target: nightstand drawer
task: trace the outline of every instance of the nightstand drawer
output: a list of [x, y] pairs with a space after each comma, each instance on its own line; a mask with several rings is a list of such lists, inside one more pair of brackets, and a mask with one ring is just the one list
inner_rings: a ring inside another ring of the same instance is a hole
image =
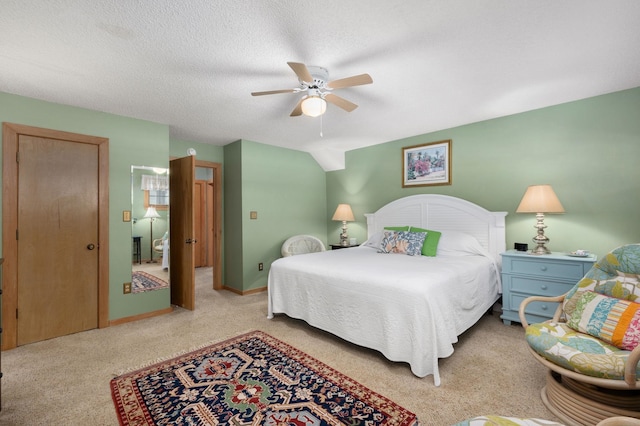
[[559, 278], [578, 281], [583, 277], [586, 272], [582, 263], [576, 262], [568, 262], [548, 260], [544, 260], [539, 257], [532, 257], [530, 260], [525, 257], [510, 257], [503, 261], [503, 272], [510, 273], [533, 275], [539, 277]]
[[[542, 317], [546, 319], [551, 318], [555, 312], [559, 303], [555, 302], [536, 302], [538, 301], [528, 304], [526, 310], [526, 314], [531, 315], [536, 315]], [[518, 311], [521, 303], [527, 296], [525, 295], [511, 294], [510, 301], [511, 306], [514, 311]]]
[[555, 296], [563, 294], [567, 292], [576, 284], [578, 280], [565, 283], [554, 281], [549, 281], [539, 278], [533, 278], [521, 276], [506, 275], [502, 278], [506, 281], [502, 284], [506, 287], [508, 286], [511, 292], [515, 292], [523, 294], [527, 297], [528, 295], [549, 296]]

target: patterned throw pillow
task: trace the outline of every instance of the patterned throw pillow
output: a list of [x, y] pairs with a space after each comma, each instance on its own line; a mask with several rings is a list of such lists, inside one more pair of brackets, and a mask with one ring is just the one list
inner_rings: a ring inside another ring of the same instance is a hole
[[640, 279], [638, 274], [631, 274], [615, 270], [615, 275], [612, 274], [604, 279], [595, 279], [589, 276], [595, 268], [595, 266], [567, 295], [563, 303], [563, 309], [568, 318], [571, 316], [583, 292], [590, 291], [614, 298], [628, 300], [636, 302], [640, 301]]
[[413, 232], [426, 232], [427, 234], [422, 250], [422, 255], [432, 257], [436, 256], [438, 243], [442, 233], [440, 232], [411, 226], [410, 231]]
[[422, 249], [427, 233], [423, 232], [390, 231], [384, 231], [383, 237], [381, 243], [378, 253], [394, 253], [405, 254], [413, 256], [421, 254]]
[[598, 338], [621, 349], [632, 350], [640, 343], [640, 304], [627, 300], [613, 298], [590, 291], [585, 291], [581, 295], [571, 316], [567, 321], [567, 325], [575, 330]]

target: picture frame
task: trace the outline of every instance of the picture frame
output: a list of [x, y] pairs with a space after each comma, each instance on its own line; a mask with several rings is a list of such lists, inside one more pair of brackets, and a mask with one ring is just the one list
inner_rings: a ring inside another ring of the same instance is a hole
[[451, 185], [452, 181], [451, 167], [452, 159], [451, 149], [452, 141], [451, 139], [411, 146], [402, 148], [402, 187], [436, 186], [439, 185]]

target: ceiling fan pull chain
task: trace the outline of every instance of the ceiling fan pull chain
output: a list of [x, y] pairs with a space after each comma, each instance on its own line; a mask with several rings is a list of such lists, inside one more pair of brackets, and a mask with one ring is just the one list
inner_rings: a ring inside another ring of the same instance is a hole
[[322, 128], [323, 124], [323, 116], [324, 114], [320, 116], [320, 137], [323, 137], [323, 132]]

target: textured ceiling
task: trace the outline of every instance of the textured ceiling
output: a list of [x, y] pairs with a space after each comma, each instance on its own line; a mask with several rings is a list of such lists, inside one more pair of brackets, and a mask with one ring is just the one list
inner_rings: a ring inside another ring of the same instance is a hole
[[[640, 86], [640, 0], [383, 0], [328, 1], [100, 0], [3, 0], [0, 9], [0, 91], [162, 123], [170, 126], [171, 138], [222, 145], [242, 139], [318, 153], [343, 151], [579, 99]], [[369, 72], [374, 84], [338, 90], [337, 94], [360, 106], [350, 114], [330, 104], [323, 118], [288, 117], [300, 94], [251, 97], [250, 92], [297, 87], [298, 80], [286, 61], [301, 62], [328, 68], [331, 80]]]

